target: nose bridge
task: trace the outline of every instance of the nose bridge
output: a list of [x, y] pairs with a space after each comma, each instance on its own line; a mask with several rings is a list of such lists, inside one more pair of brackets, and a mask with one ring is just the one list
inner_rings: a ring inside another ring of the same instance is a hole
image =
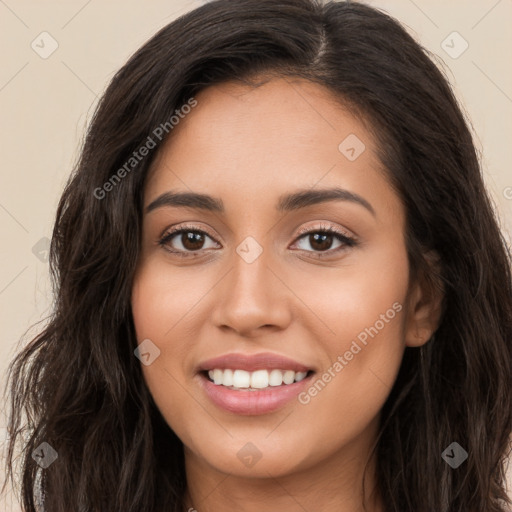
[[269, 268], [268, 270], [269, 251], [264, 249], [252, 236], [248, 236], [236, 248], [233, 257], [233, 267], [232, 278], [235, 283], [235, 287], [236, 291], [253, 296], [263, 293], [265, 296], [265, 290], [268, 286]]
[[219, 290], [215, 318], [217, 325], [227, 325], [240, 332], [252, 330], [264, 325], [277, 325], [281, 327], [289, 320], [286, 303], [285, 290], [270, 268], [272, 259], [269, 249], [265, 249], [255, 238], [248, 236], [235, 249], [230, 262], [232, 268], [225, 277], [226, 283]]

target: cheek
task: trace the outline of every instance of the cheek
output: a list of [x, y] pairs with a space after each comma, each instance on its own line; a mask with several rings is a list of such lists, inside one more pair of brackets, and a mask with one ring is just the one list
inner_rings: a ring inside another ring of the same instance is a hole
[[[150, 339], [158, 354], [148, 366], [141, 363], [143, 375], [150, 392], [159, 408], [167, 418], [167, 412], [175, 411], [187, 398], [184, 388], [184, 368], [190, 348], [190, 339], [178, 335], [181, 326], [180, 322], [192, 309], [196, 293], [201, 293], [201, 289], [190, 291], [180, 273], [173, 273], [157, 262], [146, 261], [138, 270], [133, 283], [131, 300], [132, 312], [137, 340], [139, 344], [145, 340]], [[179, 293], [180, 289], [188, 290], [187, 293]]]
[[211, 286], [211, 278], [209, 281], [207, 272], [191, 268], [186, 270], [172, 271], [163, 258], [152, 257], [145, 261], [138, 270], [133, 284], [131, 302], [134, 321], [138, 340], [153, 336], [157, 340], [167, 343], [181, 327], [181, 322], [189, 319], [190, 315], [194, 316], [194, 309], [207, 294]]
[[[373, 353], [380, 358], [387, 349], [401, 349], [403, 345], [403, 329], [404, 323], [402, 311], [407, 297], [409, 266], [405, 247], [398, 241], [396, 243], [382, 244], [380, 250], [367, 250], [356, 253], [338, 267], [320, 269], [309, 267], [286, 276], [288, 282], [293, 282], [296, 295], [302, 298], [307, 306], [301, 315], [297, 315], [298, 321], [304, 324], [304, 331], [316, 333], [314, 337], [333, 358], [349, 350], [354, 340], [358, 340], [368, 356]], [[376, 340], [371, 345], [369, 340]]]
[[[395, 381], [405, 349], [404, 336], [404, 316], [408, 285], [408, 263], [406, 251], [400, 244], [391, 244], [380, 253], [371, 253], [371, 258], [363, 256], [355, 263], [342, 269], [334, 269], [332, 279], [315, 280], [313, 274], [303, 282], [303, 295], [308, 297], [307, 303], [318, 315], [309, 315], [311, 320], [305, 329], [315, 331], [319, 346], [326, 355], [322, 372], [302, 397], [301, 402], [318, 418], [318, 422], [338, 429], [338, 420], [355, 433], [379, 413]], [[347, 413], [351, 416], [349, 423]]]

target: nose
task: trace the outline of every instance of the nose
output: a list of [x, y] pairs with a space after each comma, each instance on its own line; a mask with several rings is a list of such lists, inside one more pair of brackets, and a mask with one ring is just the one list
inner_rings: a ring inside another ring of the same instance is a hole
[[232, 260], [232, 266], [216, 289], [215, 305], [212, 320], [217, 327], [224, 330], [231, 330], [244, 337], [257, 337], [259, 333], [264, 334], [285, 329], [290, 323], [292, 316], [291, 306], [292, 294], [285, 284], [283, 278], [270, 260], [268, 253], [265, 249], [255, 260], [249, 263], [235, 251]]

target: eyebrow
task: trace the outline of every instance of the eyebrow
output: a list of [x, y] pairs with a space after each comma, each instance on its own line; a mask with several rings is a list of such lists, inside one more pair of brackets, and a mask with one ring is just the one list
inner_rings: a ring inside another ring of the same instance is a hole
[[[337, 188], [321, 189], [314, 190], [310, 189], [299, 190], [293, 193], [280, 196], [276, 206], [277, 211], [282, 212], [286, 212], [308, 207], [314, 205], [336, 200], [341, 201], [346, 201], [361, 205], [366, 209], [374, 216], [376, 216], [375, 210], [369, 202], [359, 195], [345, 189]], [[146, 207], [146, 213], [162, 207], [184, 207], [219, 213], [225, 213], [223, 201], [210, 195], [192, 192], [177, 192], [169, 191], [160, 195]]]

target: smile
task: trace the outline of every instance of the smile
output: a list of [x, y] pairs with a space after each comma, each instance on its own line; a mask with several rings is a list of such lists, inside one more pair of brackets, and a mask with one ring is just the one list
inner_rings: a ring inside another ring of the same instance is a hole
[[268, 353], [251, 354], [231, 353], [201, 362], [197, 368], [197, 374], [201, 388], [211, 402], [222, 410], [240, 415], [257, 415], [266, 414], [279, 410], [296, 399], [297, 395], [309, 385], [315, 372], [313, 368], [280, 354]]

